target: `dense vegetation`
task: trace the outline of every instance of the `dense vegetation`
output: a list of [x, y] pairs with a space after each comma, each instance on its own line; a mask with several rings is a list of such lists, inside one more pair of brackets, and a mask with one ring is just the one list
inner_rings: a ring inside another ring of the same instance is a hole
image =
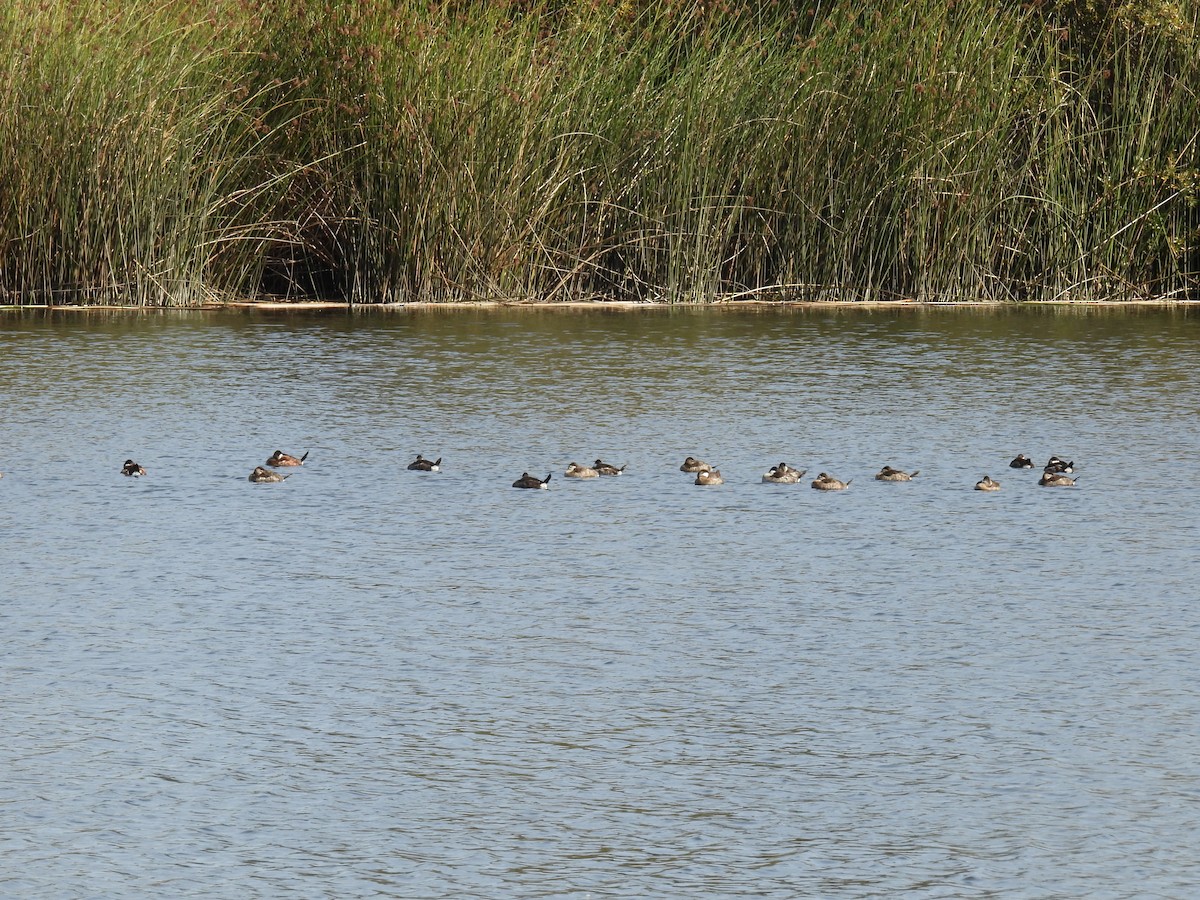
[[184, 304], [266, 294], [354, 301], [485, 299], [971, 299], [1200, 298], [1200, 46], [1196, 0], [900, 0], [892, 4], [602, 0], [251, 2], [232, 0], [7, 0], [0, 22], [0, 299], [12, 302], [117, 302]]

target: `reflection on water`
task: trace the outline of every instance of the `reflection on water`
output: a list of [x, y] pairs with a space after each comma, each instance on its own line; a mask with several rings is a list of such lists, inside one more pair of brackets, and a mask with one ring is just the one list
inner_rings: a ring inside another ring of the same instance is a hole
[[[1188, 476], [1199, 442], [1200, 316], [1188, 310], [1085, 310], [481, 311], [372, 315], [175, 314], [1, 318], [0, 669], [5, 683], [0, 893], [11, 896], [536, 896], [1189, 895], [1200, 847], [1196, 594], [1199, 509]], [[1018, 452], [1076, 459], [1080, 487], [1048, 490], [1005, 464]], [[758, 483], [777, 461], [855, 481], [844, 494]], [[245, 476], [274, 449], [312, 455], [285, 485], [248, 485]], [[623, 477], [574, 483], [561, 470], [597, 458], [630, 466]], [[700, 490], [677, 466], [690, 453], [720, 466], [727, 484]], [[549, 491], [512, 491], [521, 471], [556, 474]], [[871, 481], [884, 463], [923, 473], [912, 484]], [[416, 453], [446, 458], [441, 475], [405, 471]], [[971, 490], [985, 472], [1004, 483], [996, 495]], [[120, 477], [127, 456], [150, 470], [141, 480]]]

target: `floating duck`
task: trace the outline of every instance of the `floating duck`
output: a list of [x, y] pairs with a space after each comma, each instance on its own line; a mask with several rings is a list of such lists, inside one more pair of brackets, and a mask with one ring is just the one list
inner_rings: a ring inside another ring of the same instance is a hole
[[1020, 469], [1030, 469], [1034, 468], [1033, 460], [1024, 454], [1018, 454], [1009, 464], [1009, 468]]
[[299, 458], [285, 453], [277, 449], [272, 456], [266, 461], [266, 465], [272, 467], [294, 467], [303, 465], [309, 453], [307, 452]]
[[875, 475], [875, 480], [885, 481], [900, 482], [910, 481], [919, 475], [919, 471], [915, 471], [911, 474], [894, 468], [889, 465], [885, 465], [880, 472]]
[[822, 472], [817, 477], [811, 484], [812, 489], [827, 491], [838, 491], [847, 489], [853, 480], [843, 482]]
[[1064, 474], [1045, 470], [1040, 478], [1038, 484], [1042, 486], [1074, 486], [1078, 479], [1073, 479]]
[[291, 476], [289, 475], [271, 471], [261, 466], [257, 466], [248, 477], [248, 480], [253, 483], [275, 483], [282, 482]]
[[408, 470], [432, 472], [439, 472], [442, 459], [441, 457], [433, 461], [425, 459], [421, 454], [417, 454], [416, 459], [406, 467]]
[[568, 464], [564, 473], [566, 477], [587, 479], [600, 477], [600, 473], [596, 468], [579, 465], [573, 461]]
[[798, 483], [807, 470], [798, 470], [791, 467], [783, 462], [781, 462], [762, 475], [762, 483], [787, 484], [793, 484]]
[[605, 463], [598, 458], [592, 466], [601, 476], [620, 476], [626, 468], [626, 464], [620, 467]]
[[706, 469], [698, 470], [694, 484], [710, 486], [723, 484], [724, 480], [719, 470], [708, 468]]
[[984, 475], [982, 479], [976, 483], [975, 490], [982, 491], [996, 491], [1000, 490], [1000, 483], [992, 479], [988, 475]]
[[680, 467], [680, 471], [688, 473], [697, 473], [702, 471], [711, 470], [712, 467], [708, 464], [693, 457], [688, 456]]
[[548, 484], [551, 479], [552, 473], [547, 475], [544, 480], [540, 480], [525, 471], [520, 478], [513, 482], [512, 486], [515, 488], [532, 489], [548, 489]]
[[1074, 472], [1073, 461], [1068, 462], [1056, 456], [1052, 456], [1044, 468], [1045, 472], [1057, 474], [1068, 474]]
[[148, 474], [146, 469], [131, 459], [128, 459], [123, 463], [122, 474], [129, 477], [137, 477]]

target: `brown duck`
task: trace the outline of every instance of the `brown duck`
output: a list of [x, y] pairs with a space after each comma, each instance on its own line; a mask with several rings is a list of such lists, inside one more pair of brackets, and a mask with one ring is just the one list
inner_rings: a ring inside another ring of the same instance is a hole
[[919, 475], [919, 471], [915, 471], [911, 474], [894, 468], [889, 465], [885, 465], [880, 472], [875, 475], [875, 479], [882, 481], [901, 482], [910, 481]]
[[276, 450], [266, 462], [266, 465], [272, 467], [294, 467], [303, 465], [309, 453], [305, 452], [303, 456], [297, 457], [284, 453], [280, 450]]
[[817, 477], [810, 485], [814, 489], [825, 491], [839, 491], [847, 489], [853, 481], [851, 480], [844, 482], [839, 480], [822, 472]]
[[257, 466], [248, 477], [248, 480], [253, 483], [275, 483], [282, 482], [291, 476], [289, 475], [271, 471], [261, 466]]

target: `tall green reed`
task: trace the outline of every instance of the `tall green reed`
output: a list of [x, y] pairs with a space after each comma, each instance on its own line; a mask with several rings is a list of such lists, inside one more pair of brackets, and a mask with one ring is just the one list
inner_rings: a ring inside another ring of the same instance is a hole
[[16, 1], [0, 14], [0, 50], [10, 62], [0, 85], [0, 155], [4, 162], [4, 190], [0, 197], [0, 293], [26, 301], [147, 303], [191, 305], [240, 291], [259, 277], [263, 245], [274, 227], [262, 217], [261, 195], [271, 192], [270, 169], [264, 165], [260, 97], [244, 82], [245, 59], [240, 49], [249, 19], [199, 15], [196, 3], [164, 2], [153, 6], [97, 0], [69, 4]]
[[725, 297], [979, 299], [1195, 297], [1200, 273], [1198, 59], [1194, 0], [1139, 0], [1154, 16], [1081, 0], [1025, 8], [983, 0], [909, 0], [876, 10], [842, 2], [723, 4], [517, 0], [510, 3], [281, 0], [266, 18], [235, 0], [165, 0], [154, 6], [98, 0], [80, 6], [19, 0], [0, 16], [0, 143], [7, 189], [0, 197], [0, 290], [13, 297], [175, 303], [262, 293], [381, 300], [637, 298], [691, 301]]

